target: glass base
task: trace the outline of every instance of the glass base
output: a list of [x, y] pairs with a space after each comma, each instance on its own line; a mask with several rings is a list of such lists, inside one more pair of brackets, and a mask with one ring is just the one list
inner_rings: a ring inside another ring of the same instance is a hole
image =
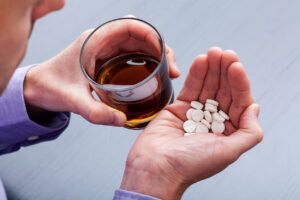
[[[144, 129], [151, 120], [156, 117], [156, 116], [160, 111], [156, 113], [149, 117], [142, 119], [136, 119], [129, 121], [126, 122], [124, 126], [126, 128], [130, 129], [134, 129], [139, 130]], [[173, 91], [169, 101], [166, 105], [169, 105], [173, 103], [174, 101], [174, 91]]]

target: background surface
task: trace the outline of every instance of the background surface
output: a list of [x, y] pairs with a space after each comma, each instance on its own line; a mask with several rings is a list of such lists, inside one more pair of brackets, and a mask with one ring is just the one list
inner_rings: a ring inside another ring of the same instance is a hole
[[[300, 14], [299, 10], [300, 2], [296, 0], [283, 1], [259, 0], [244, 1], [232, 0], [220, 1], [180, 0], [125, 0], [121, 1], [111, 0], [69, 0], [63, 10], [52, 14], [37, 22], [29, 45], [29, 49], [22, 66], [47, 60], [62, 50], [79, 36], [85, 30], [96, 26], [110, 19], [121, 17], [127, 14], [133, 14], [153, 24], [161, 33], [167, 42], [174, 50], [182, 73], [181, 77], [173, 82], [176, 96], [182, 86], [190, 65], [195, 57], [201, 53], [205, 53], [210, 46], [219, 46], [224, 49], [233, 49], [238, 53], [241, 61], [245, 66], [252, 84], [252, 89], [256, 100], [261, 106], [260, 120], [266, 136], [262, 143], [241, 157], [238, 161], [216, 176], [195, 184], [186, 191], [182, 199], [187, 200], [254, 200], [283, 200], [295, 200], [300, 198], [300, 136], [298, 128], [300, 117]], [[81, 200], [112, 199], [114, 191], [120, 184], [127, 154], [140, 131], [135, 131], [119, 128], [91, 125], [79, 116], [73, 114], [70, 126], [57, 140], [22, 149], [18, 152], [0, 157], [0, 177], [2, 177], [9, 196], [11, 200]]]

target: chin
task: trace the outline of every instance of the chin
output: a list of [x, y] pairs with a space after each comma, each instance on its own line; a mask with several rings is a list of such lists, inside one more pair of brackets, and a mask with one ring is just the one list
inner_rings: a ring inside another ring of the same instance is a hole
[[22, 61], [26, 53], [26, 46], [21, 52], [19, 56], [17, 57], [16, 58], [15, 62], [11, 64], [9, 68], [4, 71], [4, 76], [0, 78], [3, 80], [0, 80], [0, 97], [4, 92], [10, 79], [11, 79], [15, 71], [18, 67], [19, 65]]

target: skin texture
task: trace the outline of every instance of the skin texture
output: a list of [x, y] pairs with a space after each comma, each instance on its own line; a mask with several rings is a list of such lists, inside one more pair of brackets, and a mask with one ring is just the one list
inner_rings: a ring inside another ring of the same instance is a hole
[[[64, 4], [64, 0], [21, 0], [23, 1], [15, 0], [0, 0], [0, 47], [0, 72], [1, 76], [0, 83], [0, 95], [2, 94], [8, 82], [14, 71], [23, 58], [26, 51], [28, 40], [30, 36], [33, 26], [34, 22], [41, 17], [51, 12], [62, 8]], [[13, 10], [15, 12], [10, 12]]]
[[[250, 84], [242, 64], [238, 60], [237, 54], [230, 50], [222, 51], [220, 48], [214, 47], [209, 49], [207, 55], [199, 55], [193, 63], [188, 74], [184, 85], [178, 97], [174, 103], [163, 110], [146, 128], [140, 135], [131, 149], [127, 159], [126, 167], [121, 185], [121, 189], [142, 193], [166, 200], [173, 200], [180, 199], [187, 187], [196, 182], [212, 176], [226, 168], [228, 165], [237, 160], [240, 155], [254, 146], [261, 141], [263, 137], [263, 133], [258, 121], [259, 105], [255, 104], [250, 89]], [[200, 100], [203, 104], [206, 98], [217, 99], [222, 109], [229, 114], [231, 121], [226, 124], [226, 135], [215, 134], [211, 133], [199, 134], [188, 136], [183, 136], [184, 132], [182, 126], [186, 118], [186, 112], [190, 107], [190, 101], [195, 100]]]
[[[121, 188], [150, 195], [164, 199], [179, 199], [188, 186], [193, 183], [209, 177], [224, 169], [238, 158], [241, 154], [254, 146], [262, 140], [263, 134], [257, 119], [259, 111], [259, 106], [255, 104], [250, 89], [250, 84], [242, 65], [233, 51], [223, 51], [218, 48], [211, 48], [206, 55], [201, 55], [196, 58], [190, 69], [188, 76], [176, 101], [165, 109], [146, 127], [133, 146], [128, 156]], [[24, 83], [24, 96], [29, 114], [34, 114], [45, 110], [54, 111], [70, 111], [81, 115], [92, 123], [116, 125], [121, 126], [125, 121], [124, 114], [109, 107], [94, 99], [91, 94], [90, 86], [80, 70], [78, 61], [74, 57], [78, 58], [81, 46], [84, 40], [91, 31], [85, 32], [65, 50], [53, 58], [33, 68], [27, 73]], [[0, 0], [0, 46], [5, 48], [0, 48], [0, 95], [4, 90], [13, 72], [23, 58], [34, 22], [39, 18], [52, 11], [62, 8], [65, 0]], [[217, 99], [220, 103], [220, 108], [229, 113], [231, 121], [226, 123], [226, 135], [202, 134], [183, 137], [182, 123], [187, 119], [185, 114], [191, 100], [199, 100], [203, 103], [207, 98]], [[177, 78], [180, 74], [175, 61], [174, 51], [168, 47], [166, 51], [169, 64], [169, 73], [171, 78]]]
[[[80, 35], [80, 37], [61, 53], [53, 58], [31, 69], [26, 75], [24, 83], [24, 96], [29, 116], [33, 118], [36, 114], [45, 110], [57, 112], [62, 111], [68, 111], [79, 114], [92, 123], [122, 126], [126, 120], [126, 116], [122, 113], [94, 99], [91, 93], [90, 87], [88, 82], [83, 75], [79, 66], [78, 60], [73, 58], [79, 58], [79, 53], [83, 42], [91, 31], [89, 30]], [[35, 21], [50, 12], [62, 8], [64, 4], [64, 0], [26, 0], [22, 1], [16, 0], [0, 0], [0, 26], [2, 27], [0, 31], [0, 45], [8, 48], [0, 48], [0, 72], [1, 76], [0, 83], [0, 96], [4, 90], [15, 69], [23, 58], [26, 51], [28, 41]], [[177, 78], [180, 74], [175, 60], [175, 56], [173, 50], [167, 46], [166, 51], [169, 67], [169, 73], [171, 78]], [[148, 32], [144, 31], [145, 27], [137, 26], [129, 26], [140, 31], [139, 37], [143, 37]], [[123, 27], [126, 32], [130, 33], [127, 29], [127, 27]], [[16, 10], [16, 14], [9, 10]], [[116, 27], [121, 31], [124, 29]], [[129, 18], [135, 16], [125, 16]], [[10, 25], [15, 23], [15, 27]], [[130, 39], [130, 35], [125, 37]], [[97, 40], [92, 45], [97, 44]]]
[[[62, 52], [53, 58], [31, 69], [26, 76], [24, 86], [24, 96], [28, 105], [27, 108], [33, 113], [37, 111], [40, 112], [40, 108], [50, 111], [70, 111], [79, 114], [92, 123], [119, 126], [125, 125], [126, 117], [122, 112], [118, 111], [95, 99], [92, 95], [90, 85], [89, 83], [82, 73], [78, 60], [73, 58], [79, 58], [81, 47], [85, 39], [91, 33], [91, 29], [82, 34], [78, 39]], [[171, 78], [177, 78], [180, 74], [176, 64], [173, 50], [171, 48], [167, 47], [166, 51], [169, 65], [169, 74]]]

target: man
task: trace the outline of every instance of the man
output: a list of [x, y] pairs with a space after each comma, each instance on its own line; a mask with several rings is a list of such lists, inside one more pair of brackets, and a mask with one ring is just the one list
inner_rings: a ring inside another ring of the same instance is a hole
[[[161, 112], [147, 127], [137, 139], [128, 156], [125, 171], [120, 190], [116, 190], [114, 199], [179, 199], [188, 186], [193, 183], [211, 176], [227, 167], [231, 163], [237, 159], [241, 154], [261, 141], [263, 135], [257, 119], [260, 108], [254, 102], [250, 89], [250, 85], [242, 65], [238, 60], [237, 55], [231, 51], [223, 51], [218, 48], [211, 48], [206, 55], [201, 55], [197, 57], [192, 65], [184, 85], [176, 101]], [[27, 44], [34, 22], [39, 18], [52, 11], [62, 8], [65, 0], [0, 0], [0, 95], [0, 154], [17, 151], [20, 147], [54, 139], [67, 127], [71, 112], [78, 113], [92, 123], [120, 126], [124, 124], [126, 118], [124, 114], [103, 104], [92, 97], [89, 85], [82, 74], [77, 60], [72, 58], [79, 56], [80, 48], [89, 31], [85, 32], [65, 50], [53, 58], [36, 66], [30, 66], [14, 71], [24, 56]], [[205, 134], [183, 137], [182, 123], [185, 119], [185, 113], [191, 100], [198, 100], [203, 101], [207, 98], [219, 100], [221, 109], [229, 113], [231, 121], [226, 124], [226, 136], [210, 134]], [[168, 47], [168, 55], [170, 78], [177, 78], [180, 73], [176, 67], [173, 51]], [[195, 152], [201, 152], [198, 156]]]

